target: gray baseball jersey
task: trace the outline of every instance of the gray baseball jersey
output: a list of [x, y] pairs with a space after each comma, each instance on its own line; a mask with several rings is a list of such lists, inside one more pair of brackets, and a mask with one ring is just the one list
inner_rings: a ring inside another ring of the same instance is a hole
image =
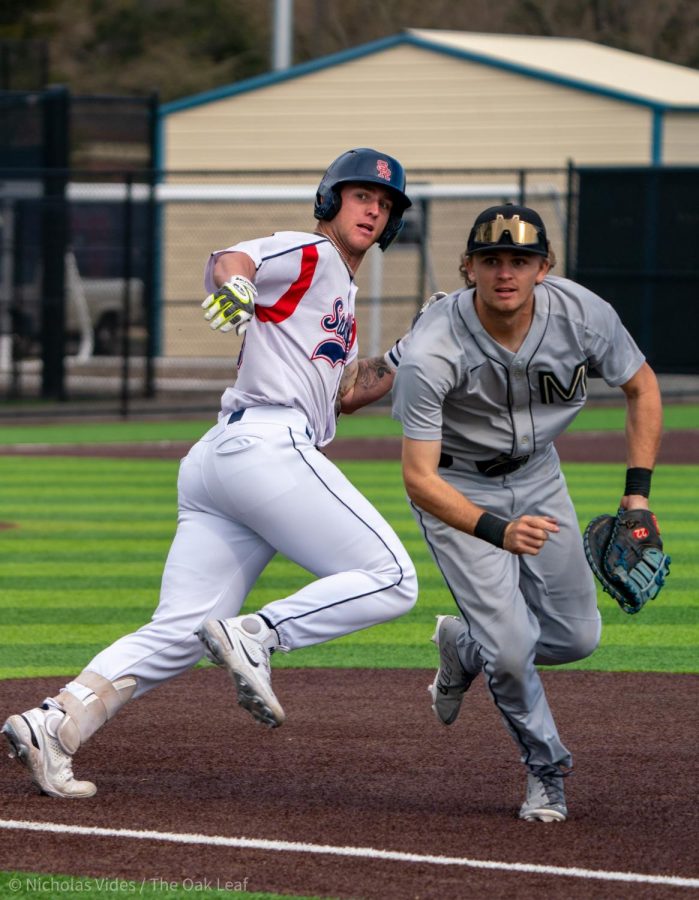
[[527, 514], [554, 516], [559, 526], [538, 554], [517, 556], [453, 528], [414, 504], [412, 510], [465, 622], [459, 653], [467, 671], [484, 671], [488, 688], [527, 765], [572, 764], [572, 757], [559, 736], [536, 665], [566, 663], [592, 654], [600, 639], [601, 627], [594, 582], [585, 558], [578, 521], [553, 442], [572, 421], [585, 402], [588, 374], [598, 375], [612, 386], [622, 385], [636, 373], [645, 359], [610, 305], [581, 286], [563, 278], [548, 277], [535, 288], [535, 310], [531, 328], [516, 353], [501, 346], [483, 328], [473, 306], [474, 290], [457, 291], [433, 304], [420, 319], [403, 352], [393, 389], [394, 416], [402, 422], [404, 435], [415, 440], [442, 440], [441, 477], [477, 505], [508, 520]]
[[455, 292], [432, 305], [421, 317], [403, 352], [393, 391], [393, 415], [402, 422], [404, 434], [412, 439], [441, 440], [443, 450], [463, 460], [478, 460], [502, 454], [517, 457], [541, 451], [568, 427], [585, 403], [588, 374], [601, 376], [612, 387], [628, 382], [645, 360], [643, 355], [609, 303], [583, 287], [567, 279], [551, 276], [535, 288], [535, 313], [529, 333], [516, 354], [501, 346], [483, 328], [473, 306], [473, 289]]

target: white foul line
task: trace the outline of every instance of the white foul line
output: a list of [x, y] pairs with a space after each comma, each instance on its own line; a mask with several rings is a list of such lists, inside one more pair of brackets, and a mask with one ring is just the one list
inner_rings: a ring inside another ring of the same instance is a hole
[[60, 834], [161, 841], [174, 843], [203, 845], [298, 853], [333, 855], [347, 857], [449, 866], [456, 866], [512, 872], [528, 873], [610, 881], [667, 885], [699, 888], [699, 878], [691, 878], [598, 870], [552, 866], [523, 863], [511, 863], [455, 857], [426, 855], [364, 847], [339, 846], [271, 840], [228, 837], [224, 836], [79, 826], [56, 823], [0, 819], [0, 829], [45, 832]]

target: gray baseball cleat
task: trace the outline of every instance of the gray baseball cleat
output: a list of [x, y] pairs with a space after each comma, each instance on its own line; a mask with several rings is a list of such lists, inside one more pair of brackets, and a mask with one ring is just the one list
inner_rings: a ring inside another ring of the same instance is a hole
[[469, 688], [476, 675], [465, 670], [457, 652], [457, 639], [465, 628], [461, 619], [455, 616], [437, 616], [437, 623], [432, 639], [439, 651], [440, 665], [434, 680], [428, 689], [432, 699], [432, 708], [437, 718], [445, 725], [451, 725], [458, 716], [464, 694]]
[[527, 821], [562, 822], [566, 820], [568, 814], [563, 784], [563, 779], [568, 773], [563, 771], [558, 765], [529, 766], [527, 781], [527, 797], [520, 810], [519, 817]]
[[45, 794], [61, 798], [90, 798], [98, 791], [92, 782], [75, 780], [72, 769], [72, 757], [65, 752], [54, 732], [64, 713], [58, 709], [43, 707], [32, 709], [21, 714], [10, 716], [3, 725], [2, 732], [10, 746], [10, 756], [26, 767], [35, 785]]
[[285, 720], [285, 714], [272, 689], [270, 659], [271, 649], [275, 644], [273, 632], [257, 614], [227, 619], [206, 621], [196, 633], [207, 649], [210, 659], [227, 669], [236, 686], [239, 704], [251, 714], [256, 721], [271, 728], [281, 726]]

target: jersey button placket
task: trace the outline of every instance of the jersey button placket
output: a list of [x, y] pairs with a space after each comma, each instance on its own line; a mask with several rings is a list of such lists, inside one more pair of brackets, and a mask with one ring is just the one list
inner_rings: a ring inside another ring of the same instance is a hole
[[526, 377], [526, 368], [523, 360], [516, 358], [512, 361], [511, 370], [512, 416], [514, 432], [513, 456], [525, 455], [531, 452], [531, 436], [529, 432], [531, 427], [529, 412], [529, 387]]

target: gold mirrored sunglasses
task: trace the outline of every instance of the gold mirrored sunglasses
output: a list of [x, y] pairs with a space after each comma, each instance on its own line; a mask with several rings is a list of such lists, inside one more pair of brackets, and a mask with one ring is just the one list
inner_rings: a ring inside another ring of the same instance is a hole
[[512, 243], [516, 245], [530, 245], [539, 243], [539, 231], [534, 225], [520, 219], [519, 215], [514, 215], [510, 218], [505, 218], [502, 214], [498, 214], [495, 219], [477, 226], [473, 238], [474, 242], [492, 244], [498, 243], [505, 231], [509, 232]]

